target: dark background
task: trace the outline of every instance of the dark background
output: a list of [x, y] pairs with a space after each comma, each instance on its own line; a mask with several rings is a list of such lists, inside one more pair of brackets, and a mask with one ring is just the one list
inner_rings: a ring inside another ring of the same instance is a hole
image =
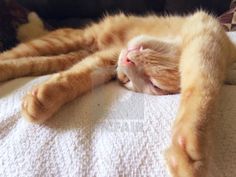
[[167, 13], [170, 14], [185, 14], [193, 11], [197, 9], [204, 9], [216, 15], [219, 15], [228, 9], [230, 4], [231, 0], [16, 0], [21, 4], [26, 7], [39, 13], [41, 17], [48, 21], [55, 26], [79, 26], [84, 23], [87, 19], [96, 19], [107, 13], [115, 13], [121, 11], [129, 13], [138, 14], [144, 14], [148, 12], [152, 12], [163, 15]]

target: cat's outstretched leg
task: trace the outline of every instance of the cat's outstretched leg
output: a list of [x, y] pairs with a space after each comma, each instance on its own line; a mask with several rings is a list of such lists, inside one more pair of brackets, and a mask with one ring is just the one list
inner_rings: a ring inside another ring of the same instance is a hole
[[26, 95], [23, 101], [22, 106], [22, 111], [25, 117], [30, 121], [38, 123], [42, 123], [49, 118], [63, 105], [96, 86], [104, 83], [112, 79], [115, 75], [115, 69], [117, 62], [118, 55], [120, 50], [118, 47], [109, 49], [97, 52], [89, 56], [71, 68], [63, 72], [53, 75], [49, 80], [42, 84], [36, 87], [30, 94]]
[[[166, 152], [166, 157], [169, 169], [173, 177], [205, 177], [207, 173], [207, 162], [208, 158], [207, 145], [207, 140], [208, 126], [211, 119], [211, 115], [217, 100], [220, 89], [225, 75], [226, 59], [229, 57], [231, 45], [226, 35], [216, 22], [210, 17], [202, 12], [195, 16], [199, 15], [204, 23], [201, 31], [197, 31], [193, 33], [186, 32], [185, 38], [183, 42], [183, 49], [180, 61], [181, 85], [181, 101], [176, 120], [173, 127], [172, 144]], [[208, 25], [213, 28], [208, 28]]]
[[20, 77], [27, 76], [36, 76], [46, 74], [48, 74], [59, 71], [64, 70], [71, 66], [85, 57], [89, 55], [89, 51], [81, 50], [77, 52], [72, 52], [67, 54], [63, 54], [54, 56], [44, 56], [28, 57], [16, 59], [9, 60], [5, 60], [0, 62], [0, 82], [3, 81]]
[[63, 54], [81, 49], [85, 49], [87, 50], [89, 46], [89, 50], [93, 49], [94, 41], [95, 41], [92, 35], [87, 32], [84, 31], [86, 30], [72, 29], [60, 29], [51, 32], [46, 35], [36, 39], [23, 43], [22, 43], [11, 49], [2, 53], [0, 53], [0, 61], [25, 57], [42, 56], [47, 56], [52, 55]]

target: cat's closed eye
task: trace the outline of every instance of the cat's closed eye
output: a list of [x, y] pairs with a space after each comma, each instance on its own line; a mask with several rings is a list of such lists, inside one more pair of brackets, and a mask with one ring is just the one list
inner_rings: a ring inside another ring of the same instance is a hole
[[[147, 93], [150, 94], [162, 95], [164, 94], [175, 93], [179, 91], [178, 68], [177, 66], [173, 66], [173, 61], [175, 61], [178, 56], [176, 51], [176, 55], [173, 55], [173, 45], [166, 44], [166, 43], [157, 39], [146, 36], [142, 36], [137, 38], [136, 36], [137, 40], [133, 39], [129, 43], [128, 48], [122, 50], [119, 57], [117, 72], [117, 76], [121, 83], [127, 88], [134, 91]], [[168, 60], [174, 60], [170, 62], [170, 66], [168, 66]], [[175, 78], [174, 82], [171, 78]], [[168, 56], [174, 56], [172, 58]], [[137, 43], [134, 42], [137, 41]]]

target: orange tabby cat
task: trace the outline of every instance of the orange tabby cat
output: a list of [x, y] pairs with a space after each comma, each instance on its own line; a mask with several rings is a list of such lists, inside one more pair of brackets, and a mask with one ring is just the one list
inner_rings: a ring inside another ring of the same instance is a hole
[[10, 50], [0, 54], [0, 81], [11, 79], [23, 76], [46, 74], [61, 71], [53, 76], [47, 81], [39, 85], [29, 94], [25, 96], [22, 105], [22, 111], [25, 117], [30, 121], [42, 123], [51, 117], [60, 107], [96, 86], [107, 82], [116, 76], [127, 88], [135, 91], [153, 94], [167, 94], [181, 92], [181, 102], [173, 130], [172, 143], [166, 153], [168, 166], [173, 177], [205, 177], [207, 170], [207, 157], [206, 138], [208, 123], [220, 89], [225, 77], [226, 67], [233, 62], [236, 52], [234, 45], [232, 44], [216, 19], [204, 12], [200, 11], [185, 17], [174, 16], [166, 17], [148, 16], [144, 17], [128, 16], [121, 14], [107, 17], [99, 23], [91, 25], [83, 29], [59, 29], [40, 38], [23, 43]]

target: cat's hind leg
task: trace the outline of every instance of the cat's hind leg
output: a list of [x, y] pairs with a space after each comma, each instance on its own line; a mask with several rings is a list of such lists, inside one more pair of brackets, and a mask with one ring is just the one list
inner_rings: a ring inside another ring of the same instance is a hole
[[61, 106], [98, 85], [100, 85], [112, 79], [115, 75], [115, 69], [117, 62], [118, 55], [120, 51], [118, 47], [109, 49], [97, 52], [87, 57], [77, 64], [71, 68], [67, 70], [54, 75], [46, 82], [37, 86], [30, 94], [26, 95], [23, 101], [22, 106], [22, 111], [25, 117], [30, 121], [38, 123], [42, 123], [53, 115]]
[[23, 43], [22, 43], [11, 49], [2, 53], [0, 53], [0, 62], [5, 60], [14, 59], [25, 57], [42, 56], [47, 56], [54, 55], [63, 54], [75, 51], [81, 49], [89, 50], [93, 48], [94, 42], [95, 41], [93, 37], [93, 35], [89, 35], [89, 34], [85, 32], [87, 30], [71, 29], [60, 29], [51, 32], [39, 38]]
[[28, 57], [16, 59], [9, 60], [5, 60], [0, 62], [0, 82], [3, 81], [20, 77], [27, 76], [35, 76], [53, 73], [59, 71], [64, 70], [71, 66], [85, 57], [89, 55], [89, 52], [85, 50], [80, 50], [80, 51], [68, 53], [69, 54], [64, 54], [53, 56], [44, 56]]
[[[193, 28], [193, 32], [188, 32], [192, 29], [186, 29], [185, 38], [183, 42], [183, 49], [180, 61], [181, 85], [181, 98], [179, 110], [173, 127], [172, 138], [172, 142], [169, 148], [166, 152], [166, 157], [168, 166], [173, 177], [203, 177], [207, 176], [207, 161], [208, 157], [207, 146], [207, 142], [208, 128], [214, 108], [216, 104], [220, 89], [222, 85], [225, 73], [226, 59], [229, 58], [229, 54], [230, 42], [218, 23], [211, 17], [204, 13], [200, 12], [194, 16], [194, 23], [198, 22], [198, 27], [202, 25], [200, 32]], [[199, 19], [195, 19], [198, 15]]]

